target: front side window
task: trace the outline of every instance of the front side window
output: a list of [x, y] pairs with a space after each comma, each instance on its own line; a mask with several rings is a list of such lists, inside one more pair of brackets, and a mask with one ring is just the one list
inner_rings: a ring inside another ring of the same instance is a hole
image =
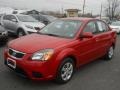
[[40, 33], [43, 34], [56, 36], [69, 38], [73, 38], [76, 34], [80, 28], [80, 27], [82, 23], [81, 21], [77, 20], [58, 20], [50, 24], [41, 30]]
[[39, 21], [35, 19], [31, 16], [23, 15], [17, 15], [18, 19], [22, 22], [37, 22]]
[[108, 31], [108, 27], [104, 22], [98, 21], [97, 22], [98, 30], [99, 32], [103, 32]]
[[97, 33], [96, 25], [95, 22], [91, 21], [93, 22], [89, 22], [86, 26], [84, 30], [84, 32], [92, 32], [93, 34]]
[[14, 19], [17, 21], [16, 17], [12, 15], [10, 17], [10, 21], [12, 21]]

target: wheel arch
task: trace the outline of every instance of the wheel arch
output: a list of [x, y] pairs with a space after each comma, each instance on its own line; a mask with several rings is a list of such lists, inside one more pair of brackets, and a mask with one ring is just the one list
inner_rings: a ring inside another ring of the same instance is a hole
[[18, 31], [23, 30], [24, 32], [24, 29], [20, 27], [17, 29], [17, 34], [18, 32]]
[[78, 67], [78, 62], [79, 64], [77, 56], [75, 53], [75, 50], [70, 48], [68, 48], [64, 50], [58, 54], [56, 59], [58, 63], [59, 66], [63, 61], [65, 58], [69, 58], [73, 59], [74, 63], [75, 63], [75, 67]]

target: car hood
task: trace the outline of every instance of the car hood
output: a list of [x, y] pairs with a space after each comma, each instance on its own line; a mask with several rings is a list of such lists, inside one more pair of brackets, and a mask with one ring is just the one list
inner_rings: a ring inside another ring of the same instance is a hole
[[26, 53], [33, 53], [40, 50], [45, 49], [54, 49], [62, 45], [64, 45], [71, 41], [71, 39], [67, 39], [63, 38], [55, 37], [45, 35], [35, 34], [30, 34], [32, 35], [25, 36], [17, 39], [10, 42], [8, 46], [10, 47], [8, 48], [12, 48], [12, 49], [20, 51]]
[[40, 22], [21, 22], [25, 25], [28, 25], [34, 27], [38, 27], [42, 28], [46, 25]]

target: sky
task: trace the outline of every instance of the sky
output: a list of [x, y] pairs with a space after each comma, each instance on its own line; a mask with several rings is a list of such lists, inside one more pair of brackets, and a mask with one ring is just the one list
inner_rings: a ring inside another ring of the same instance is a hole
[[[85, 0], [0, 0], [0, 7], [10, 7], [24, 9], [30, 9], [45, 10], [60, 11], [62, 11], [62, 7], [64, 9], [74, 8], [74, 9], [76, 8], [82, 10], [83, 5], [83, 1]], [[105, 1], [107, 0], [86, 0], [86, 3], [85, 12], [91, 13], [92, 12], [94, 14], [99, 14], [100, 12], [101, 3], [104, 4], [105, 4]]]

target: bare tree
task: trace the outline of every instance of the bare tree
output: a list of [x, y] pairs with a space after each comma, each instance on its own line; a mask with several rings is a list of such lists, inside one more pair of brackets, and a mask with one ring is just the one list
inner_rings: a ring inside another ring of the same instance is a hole
[[115, 18], [119, 13], [120, 0], [107, 0], [106, 10], [104, 11], [106, 11], [106, 15], [111, 19]]

